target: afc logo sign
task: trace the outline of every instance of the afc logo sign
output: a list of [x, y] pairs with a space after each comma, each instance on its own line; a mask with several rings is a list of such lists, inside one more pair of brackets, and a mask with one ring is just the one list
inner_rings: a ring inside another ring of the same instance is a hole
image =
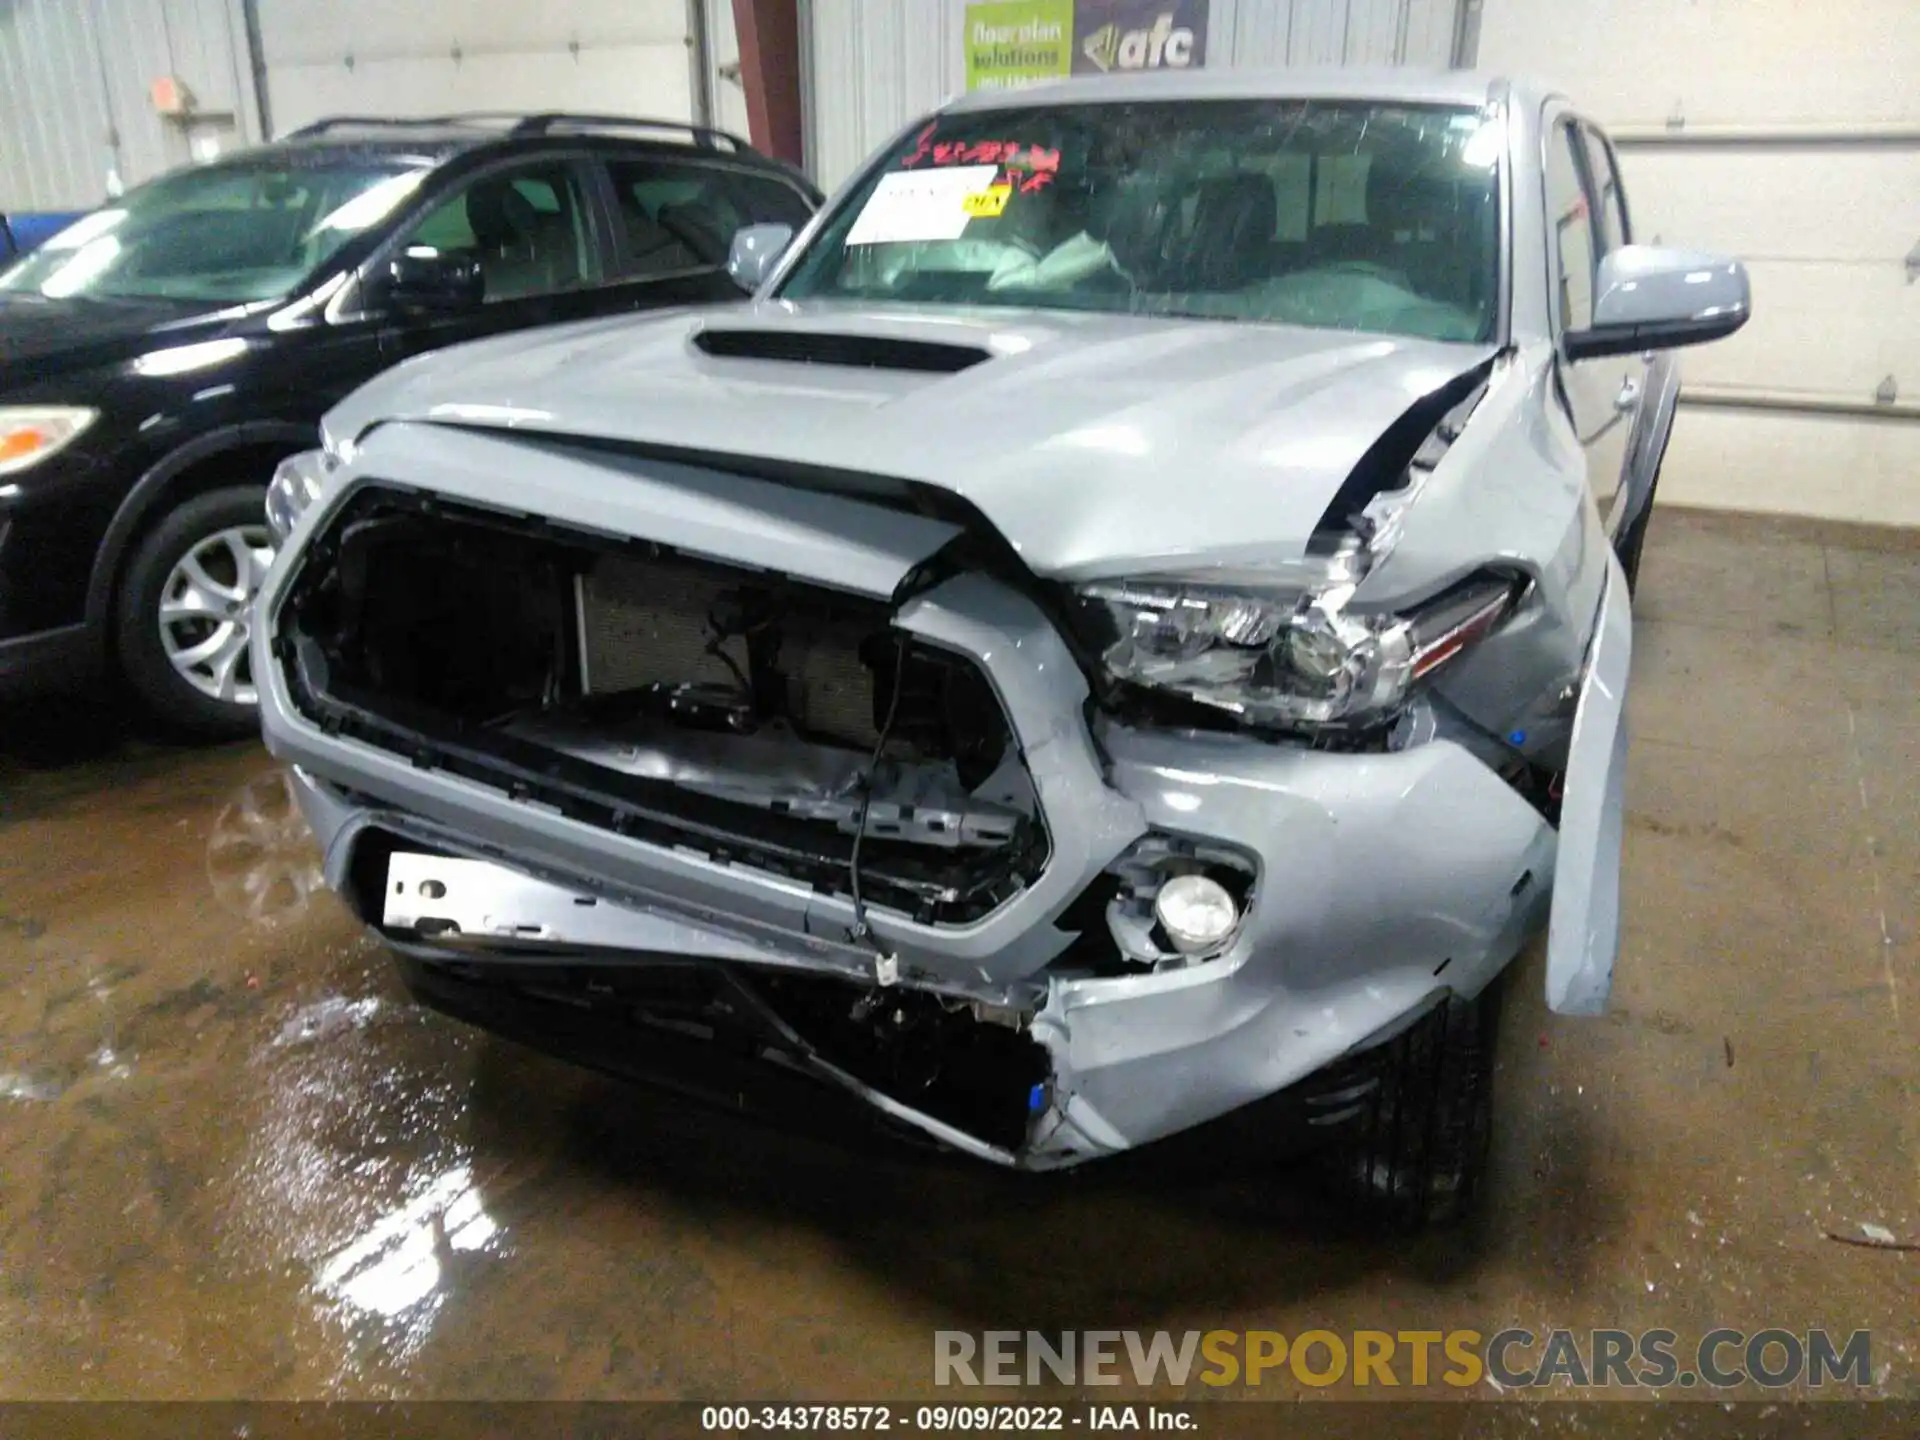
[[1133, 72], [1163, 68], [1187, 69], [1203, 64], [1206, 26], [1205, 6], [1190, 3], [1149, 5], [1131, 4], [1097, 5], [1080, 0], [1077, 17], [1084, 22], [1104, 18], [1106, 23], [1079, 26], [1072, 69], [1081, 73]]

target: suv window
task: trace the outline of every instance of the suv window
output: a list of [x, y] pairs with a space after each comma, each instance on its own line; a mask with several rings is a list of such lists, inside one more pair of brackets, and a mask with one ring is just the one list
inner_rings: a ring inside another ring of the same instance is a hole
[[406, 246], [469, 256], [479, 262], [484, 277], [486, 301], [513, 299], [577, 288], [591, 279], [584, 199], [572, 164], [551, 162], [522, 169], [484, 174], [425, 216], [406, 239]]
[[1559, 317], [1563, 330], [1587, 329], [1592, 320], [1592, 292], [1595, 270], [1595, 247], [1589, 203], [1574, 150], [1575, 134], [1569, 121], [1554, 124], [1547, 151], [1544, 177], [1547, 213], [1553, 242]]
[[1593, 191], [1599, 202], [1600, 241], [1599, 252], [1605, 255], [1628, 241], [1628, 235], [1623, 196], [1616, 168], [1607, 144], [1592, 126], [1583, 124], [1581, 128]]
[[283, 153], [267, 150], [234, 162], [178, 171], [142, 186], [76, 221], [0, 275], [0, 291], [36, 291], [50, 297], [246, 302], [282, 296], [354, 238], [379, 224], [410, 197], [428, 172], [417, 162], [368, 161], [327, 165], [292, 164]]
[[622, 264], [627, 273], [646, 275], [724, 264], [735, 231], [754, 223], [784, 223], [800, 230], [810, 217], [810, 206], [796, 189], [777, 178], [730, 167], [662, 159], [609, 161], [609, 170], [624, 225]]

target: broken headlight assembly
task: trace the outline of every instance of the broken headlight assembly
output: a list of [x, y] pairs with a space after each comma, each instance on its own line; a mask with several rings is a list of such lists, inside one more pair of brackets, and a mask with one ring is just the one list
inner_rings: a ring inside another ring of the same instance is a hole
[[1304, 593], [1227, 589], [1172, 578], [1082, 585], [1075, 592], [1087, 631], [1109, 676], [1118, 682], [1176, 696], [1258, 727], [1284, 729], [1361, 729], [1391, 721], [1419, 682], [1503, 622], [1517, 608], [1527, 583], [1515, 576], [1483, 571], [1405, 613], [1360, 613], [1348, 608], [1355, 587], [1345, 583]]

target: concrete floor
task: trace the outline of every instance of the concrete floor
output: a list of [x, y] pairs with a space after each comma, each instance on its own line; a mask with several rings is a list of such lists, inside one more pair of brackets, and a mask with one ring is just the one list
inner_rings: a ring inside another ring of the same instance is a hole
[[1290, 1183], [1095, 1171], [1036, 1181], [781, 1124], [701, 1109], [570, 1069], [408, 1007], [381, 954], [326, 892], [273, 765], [252, 745], [185, 753], [122, 738], [99, 713], [43, 706], [0, 714], [0, 1397], [642, 1397], [892, 1399], [928, 1393], [934, 1329], [1628, 1328], [1871, 1328], [1877, 1394], [1920, 1401], [1920, 1255], [1843, 1246], [1822, 1235], [1870, 1223], [1920, 1239], [1920, 786], [1920, 552], [1842, 548], [1678, 514], [1655, 525], [1637, 628], [1624, 942], [1612, 1012], [1597, 1022], [1547, 1017], [1531, 955], [1504, 1028], [1494, 1180], [1481, 1224], [1413, 1244], [1333, 1235]]

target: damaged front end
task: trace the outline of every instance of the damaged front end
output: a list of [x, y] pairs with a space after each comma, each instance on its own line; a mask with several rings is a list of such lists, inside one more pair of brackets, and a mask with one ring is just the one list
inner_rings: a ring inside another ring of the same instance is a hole
[[364, 488], [342, 512], [331, 537], [316, 546], [283, 611], [281, 647], [293, 704], [314, 724], [614, 833], [780, 877], [812, 891], [886, 905], [930, 926], [975, 920], [1029, 884], [1047, 863], [1048, 841], [1030, 780], [992, 685], [965, 656], [892, 630], [890, 604], [765, 572], [718, 565], [651, 544], [611, 541], [390, 489]]
[[1495, 558], [1436, 576], [1415, 604], [1371, 595], [1411, 502], [1445, 466], [1492, 369], [1483, 363], [1426, 401], [1368, 457], [1369, 491], [1344, 490], [1301, 555], [1263, 571], [1041, 580], [996, 529], [881, 478], [777, 475], [730, 458], [401, 421], [378, 426], [304, 515], [263, 593], [256, 662], [268, 746], [290, 763], [334, 885], [395, 948], [415, 993], [444, 1010], [596, 1063], [672, 1081], [689, 1044], [805, 1073], [948, 1145], [1003, 1164], [1048, 1169], [1131, 1148], [1280, 1095], [1308, 1133], [1359, 1115], [1376, 1082], [1353, 1067], [1490, 982], [1545, 920], [1555, 875], [1554, 774], [1572, 716], [1529, 746], [1501, 724], [1518, 703], [1473, 685], [1434, 685], [1494, 633], [1556, 656], [1567, 592], [1542, 564]]
[[[677, 547], [376, 480], [342, 499], [273, 594], [268, 743], [302, 764], [295, 785], [328, 851], [328, 877], [403, 955], [421, 998], [511, 1034], [535, 1013], [614, 1015], [642, 1051], [666, 1034], [781, 1063], [849, 1089], [947, 1143], [1014, 1164], [1053, 1100], [1054, 1064], [1031, 1027], [1047, 1001], [1046, 967], [1081, 937], [1033, 918], [1054, 911], [1100, 927], [1131, 902], [1130, 888], [1087, 883], [1143, 826], [1120, 796], [1093, 797], [1098, 772], [1076, 712], [1087, 690], [1044, 618], [1016, 595], [932, 561], [952, 531], [842, 511], [838, 544], [869, 540], [831, 584], [808, 573], [806, 537], [786, 530], [766, 545], [793, 569], [727, 562]], [[1058, 799], [1081, 793], [1092, 803], [1042, 806], [1042, 784]], [[1001, 651], [1035, 662], [989, 675]], [[569, 843], [547, 846], [528, 826], [564, 831]], [[448, 433], [438, 448], [496, 443]]]
[[[912, 567], [887, 599], [373, 482], [342, 503], [275, 601], [274, 695], [348, 788], [300, 772], [297, 787], [329, 849], [329, 873], [360, 915], [409, 957], [409, 983], [434, 1005], [514, 1032], [537, 1010], [590, 1013], [650, 1035], [698, 1038], [834, 1082], [948, 1144], [1006, 1163], [1060, 1164], [1104, 1148], [1070, 1125], [1045, 1018], [1061, 978], [1142, 975], [1215, 961], [1230, 949], [1256, 886], [1257, 859], [1240, 848], [1146, 830], [1137, 808], [1101, 784], [1079, 710], [1087, 692], [1063, 649], [1038, 637], [1044, 618], [983, 578]], [[564, 856], [548, 867], [510, 825], [473, 823], [417, 799], [383, 805], [365, 766], [339, 771], [342, 747], [588, 835], [609, 852], [668, 855], [707, 874], [710, 896], [663, 879], [603, 883], [610, 867]], [[997, 647], [977, 632], [1000, 611], [995, 632], [1034, 663], [1011, 672], [1024, 742], [988, 669]]]
[[920, 988], [869, 926], [872, 908], [932, 929], [966, 927], [1033, 884], [1050, 857], [1034, 785], [993, 686], [966, 656], [893, 628], [894, 603], [622, 541], [372, 486], [343, 509], [282, 607], [280, 654], [293, 707], [324, 732], [403, 756], [412, 764], [505, 792], [516, 804], [852, 906], [852, 924], [816, 953], [829, 977], [792, 965], [751, 974], [724, 945], [713, 955], [668, 930], [649, 953], [649, 914], [488, 864], [411, 847], [391, 832], [359, 841], [349, 892], [364, 917], [418, 956], [415, 987], [447, 1008], [470, 1009], [475, 992], [620, 1014], [626, 1022], [744, 1050], [911, 1104], [949, 1140], [1017, 1153], [1052, 1075], [1045, 1051], [1024, 1031], [1034, 1012]]

